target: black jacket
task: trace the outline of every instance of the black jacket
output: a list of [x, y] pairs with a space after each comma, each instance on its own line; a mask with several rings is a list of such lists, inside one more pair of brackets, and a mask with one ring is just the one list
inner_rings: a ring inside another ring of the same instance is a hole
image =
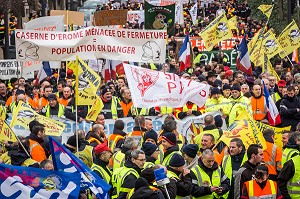
[[164, 156], [163, 159], [164, 159], [170, 154], [175, 151], [179, 151], [179, 149], [178, 145], [174, 145], [176, 146], [173, 146], [167, 149], [165, 153], [164, 152]]
[[133, 196], [132, 194], [131, 199], [139, 199], [143, 198], [152, 199], [165, 199], [164, 195], [162, 193], [159, 189], [154, 191], [155, 190], [153, 190], [148, 186], [144, 186], [146, 187], [140, 187], [139, 189], [135, 190]]
[[[121, 186], [124, 188], [128, 188], [131, 189], [135, 187], [135, 183], [137, 179], [134, 174], [129, 174], [129, 175], [125, 177], [124, 182]], [[124, 166], [128, 168], [132, 168], [136, 170], [140, 175], [141, 173], [141, 169], [128, 158], [125, 162]], [[127, 193], [125, 192], [120, 192], [120, 195], [119, 193], [118, 199], [126, 199]]]
[[[59, 108], [59, 104], [58, 101], [55, 107], [51, 107], [49, 104], [50, 108], [49, 110], [50, 116], [58, 116]], [[47, 110], [46, 108], [48, 107], [46, 106], [41, 110], [40, 114], [44, 116], [46, 116]]]
[[240, 198], [241, 194], [242, 194], [242, 190], [244, 183], [250, 180], [252, 180], [253, 177], [255, 172], [255, 169], [257, 165], [254, 165], [248, 161], [246, 161], [238, 171], [235, 176], [235, 180], [234, 185], [235, 188], [234, 193], [234, 198]]
[[[108, 100], [110, 101], [105, 101], [101, 98], [103, 102], [103, 106], [104, 105], [100, 113], [102, 113], [104, 115], [105, 119], [112, 119], [113, 117], [112, 118], [112, 113], [111, 109], [112, 101], [114, 99]], [[120, 104], [119, 103], [118, 101], [117, 103], [117, 117], [119, 118], [123, 118], [124, 114], [123, 115], [123, 110]]]
[[[76, 121], [75, 104], [75, 98], [74, 96], [70, 102], [69, 102], [67, 107], [65, 109], [65, 117], [71, 120]], [[82, 105], [78, 106], [77, 105], [78, 118], [78, 122], [80, 118], [81, 118], [85, 119], [88, 113], [88, 107], [87, 105], [81, 106]]]
[[[113, 134], [120, 135], [124, 137], [126, 136], [126, 133], [123, 131], [118, 129], [114, 129], [113, 132]], [[124, 139], [120, 139], [116, 144], [116, 148], [121, 148], [124, 142]]]
[[[20, 166], [24, 163], [23, 162], [29, 158], [27, 154], [25, 152], [16, 150], [13, 150], [8, 152], [8, 156], [10, 156], [11, 160], [11, 165]], [[39, 163], [35, 162], [37, 163], [32, 163], [34, 164], [27, 166], [30, 167], [39, 168]]]
[[[99, 142], [103, 143], [103, 139], [101, 139], [101, 137], [94, 132], [91, 132], [89, 136], [89, 138], [94, 138], [98, 140]], [[95, 141], [94, 141], [90, 143], [90, 146], [94, 147], [94, 148], [99, 144]]]
[[[112, 176], [110, 171], [108, 170], [107, 166], [109, 163], [110, 162], [105, 162], [98, 158], [95, 158], [94, 160], [94, 164], [95, 164], [101, 167], [111, 176]], [[103, 176], [100, 174], [102, 173], [100, 173], [96, 170], [93, 171], [96, 173], [103, 179]]]
[[300, 119], [300, 112], [297, 112], [297, 108], [300, 109], [300, 100], [299, 98], [295, 96], [292, 98], [291, 98], [286, 95], [285, 95], [280, 105], [280, 114], [282, 121], [283, 126], [290, 126], [291, 124], [291, 131], [295, 131], [296, 130], [296, 126], [298, 123]]
[[189, 196], [191, 194], [192, 188], [192, 179], [190, 174], [183, 176], [181, 172], [178, 171], [171, 168], [172, 167], [167, 167], [167, 170], [170, 171], [174, 172], [180, 179], [180, 180], [173, 179], [176, 180], [176, 186], [177, 190], [176, 195], [184, 197], [185, 196]]
[[[191, 172], [192, 181], [195, 182], [192, 186], [192, 191], [191, 195], [194, 197], [199, 197], [207, 195], [211, 195], [212, 193], [209, 186], [198, 186], [198, 183], [197, 178], [193, 172]], [[219, 185], [223, 188], [222, 193], [222, 195], [226, 193], [230, 190], [230, 181], [228, 177], [227, 178], [223, 170], [221, 168], [221, 185]], [[217, 162], [214, 162], [214, 164], [211, 168], [207, 168], [203, 163], [201, 159], [200, 157], [198, 163], [200, 167], [200, 168], [204, 170], [211, 180], [213, 172], [219, 168]]]
[[288, 193], [287, 186], [287, 182], [294, 176], [295, 172], [295, 166], [292, 160], [290, 160], [286, 162], [281, 170], [281, 171], [278, 176], [277, 180], [277, 184], [284, 198], [285, 199], [291, 199], [290, 195]]

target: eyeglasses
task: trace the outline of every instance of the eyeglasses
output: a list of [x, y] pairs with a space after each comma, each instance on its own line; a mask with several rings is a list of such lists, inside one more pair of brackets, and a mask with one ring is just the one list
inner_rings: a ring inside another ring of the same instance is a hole
[[142, 162], [145, 162], [147, 160], [145, 159], [135, 159]]

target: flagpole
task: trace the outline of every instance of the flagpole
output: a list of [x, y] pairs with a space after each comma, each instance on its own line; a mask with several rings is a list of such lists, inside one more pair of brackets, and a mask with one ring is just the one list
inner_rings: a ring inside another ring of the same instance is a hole
[[78, 56], [76, 56], [76, 73], [75, 90], [77, 93], [75, 95], [75, 117], [76, 123], [75, 127], [76, 137], [76, 151], [78, 152], [79, 147], [78, 138], [79, 136], [77, 132], [78, 126], [78, 99], [79, 101], [78, 97], [78, 93], [79, 81], [79, 71], [78, 73], [79, 69], [78, 70], [79, 66]]

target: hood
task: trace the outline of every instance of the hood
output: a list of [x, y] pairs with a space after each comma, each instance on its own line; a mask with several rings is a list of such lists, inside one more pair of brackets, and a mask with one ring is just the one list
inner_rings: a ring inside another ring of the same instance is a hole
[[21, 166], [24, 161], [29, 158], [27, 154], [23, 152], [20, 152], [16, 150], [12, 150], [14, 151], [9, 151], [8, 154], [11, 158], [11, 163], [12, 165]]

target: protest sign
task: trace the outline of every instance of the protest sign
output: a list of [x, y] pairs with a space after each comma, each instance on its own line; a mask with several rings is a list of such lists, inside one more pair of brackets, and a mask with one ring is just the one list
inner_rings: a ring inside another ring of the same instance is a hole
[[61, 15], [65, 16], [64, 19], [64, 24], [68, 24], [69, 25], [71, 24], [80, 26], [84, 26], [84, 13], [82, 12], [73, 11], [57, 10], [51, 10], [50, 13], [51, 16], [61, 16]]
[[[232, 65], [230, 66], [236, 68], [236, 61], [238, 54], [237, 50], [235, 49], [231, 50], [227, 50], [221, 51], [224, 55], [224, 59], [225, 57], [227, 61], [228, 62]], [[201, 61], [205, 63], [205, 65], [212, 62], [212, 59], [216, 57], [216, 58], [219, 57], [220, 51], [203, 51], [202, 53], [201, 51], [202, 58], [201, 56]]]
[[16, 60], [0, 60], [0, 79], [5, 80], [11, 79], [13, 77], [19, 77], [21, 73], [21, 62]]
[[89, 27], [87, 28], [69, 32], [54, 32], [46, 31], [40, 32], [25, 30], [16, 30], [16, 56], [18, 60], [38, 60], [61, 61], [65, 61], [76, 60], [76, 54], [83, 60], [101, 58], [125, 61], [158, 63], [165, 63], [167, 31], [163, 30], [144, 30], [122, 29], [115, 29], [103, 27]]
[[135, 93], [132, 96], [132, 100], [135, 107], [148, 108], [159, 106], [178, 107], [183, 107], [186, 102], [190, 101], [196, 104], [200, 107], [204, 105], [209, 93], [209, 85], [197, 82], [191, 79], [192, 80], [181, 79], [178, 75], [170, 73], [166, 73], [142, 68], [127, 64], [123, 64], [131, 93]]
[[155, 6], [145, 1], [145, 28], [148, 29], [157, 29], [155, 30], [163, 29], [167, 29], [168, 36], [169, 35], [173, 35], [174, 33], [175, 10], [175, 4], [170, 5], [166, 6]]
[[46, 31], [64, 31], [64, 16], [45, 16], [47, 17], [43, 17], [37, 18], [28, 22], [23, 25], [25, 25], [24, 29], [27, 30]]
[[100, 26], [119, 25], [125, 25], [127, 21], [127, 10], [123, 9], [121, 10], [104, 10], [98, 11], [94, 13], [94, 22], [95, 26]]
[[[180, 4], [181, 1], [179, 0], [161, 0], [160, 2], [160, 6], [164, 6], [173, 4], [178, 3]], [[189, 3], [189, 0], [182, 0], [183, 5], [184, 4]]]
[[70, 176], [70, 174], [65, 172], [59, 171], [53, 171], [35, 168], [31, 167], [15, 166], [4, 164], [0, 164], [0, 199], [9, 199], [24, 198], [28, 199], [35, 198], [60, 198], [77, 199], [79, 194], [80, 188], [80, 175], [74, 175]]
[[128, 11], [127, 14], [127, 21], [131, 23], [136, 22], [134, 21], [138, 21], [138, 22], [140, 25], [143, 21], [144, 23], [144, 11], [142, 10], [138, 10], [134, 11]]
[[88, 61], [88, 65], [92, 70], [97, 72], [102, 71], [103, 65], [103, 60], [101, 59], [91, 59]]

